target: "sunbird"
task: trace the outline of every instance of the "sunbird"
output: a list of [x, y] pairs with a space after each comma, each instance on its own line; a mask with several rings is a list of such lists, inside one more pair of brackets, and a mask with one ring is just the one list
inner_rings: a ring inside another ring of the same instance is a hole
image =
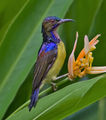
[[53, 82], [61, 69], [63, 65], [66, 55], [65, 47], [64, 44], [60, 38], [57, 32], [56, 31], [59, 26], [63, 23], [71, 21], [74, 21], [71, 19], [61, 19], [57, 17], [53, 16], [49, 16], [44, 19], [42, 25], [42, 34], [43, 40], [42, 44], [38, 53], [37, 59], [35, 64], [34, 75], [33, 81], [32, 94], [29, 106], [29, 111], [31, 110], [34, 105], [34, 108], [36, 104], [38, 99], [39, 90], [42, 85], [46, 82], [49, 83]]

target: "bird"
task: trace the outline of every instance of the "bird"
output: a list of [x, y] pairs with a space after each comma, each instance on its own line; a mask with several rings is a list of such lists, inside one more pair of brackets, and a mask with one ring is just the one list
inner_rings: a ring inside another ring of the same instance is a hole
[[38, 53], [37, 59], [35, 65], [34, 71], [34, 75], [32, 87], [32, 93], [29, 106], [29, 111], [33, 108], [31, 107], [35, 107], [38, 100], [39, 88], [40, 90], [41, 86], [45, 84], [46, 83], [52, 83], [53, 79], [54, 81], [55, 79], [62, 67], [64, 63], [66, 55], [66, 52], [64, 44], [60, 38], [57, 32], [57, 28], [63, 23], [71, 21], [73, 21], [73, 19], [61, 19], [55, 16], [49, 16], [44, 19], [42, 25], [42, 33], [43, 41], [39, 50]]

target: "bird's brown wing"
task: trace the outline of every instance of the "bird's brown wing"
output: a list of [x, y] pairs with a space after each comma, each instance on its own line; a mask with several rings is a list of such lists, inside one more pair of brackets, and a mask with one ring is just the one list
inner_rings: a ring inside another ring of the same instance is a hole
[[36, 88], [40, 88], [38, 87], [40, 86], [42, 81], [46, 76], [49, 70], [52, 66], [56, 59], [57, 53], [57, 49], [56, 48], [50, 51], [46, 52], [45, 51], [45, 50], [42, 51], [38, 57], [35, 65], [34, 77], [33, 82], [33, 87], [32, 91], [33, 93]]

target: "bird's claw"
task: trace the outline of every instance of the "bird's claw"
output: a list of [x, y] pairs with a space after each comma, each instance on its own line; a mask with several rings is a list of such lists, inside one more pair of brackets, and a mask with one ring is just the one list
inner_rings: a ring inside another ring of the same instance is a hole
[[51, 83], [53, 91], [56, 91], [57, 90], [57, 86], [56, 83], [52, 82]]

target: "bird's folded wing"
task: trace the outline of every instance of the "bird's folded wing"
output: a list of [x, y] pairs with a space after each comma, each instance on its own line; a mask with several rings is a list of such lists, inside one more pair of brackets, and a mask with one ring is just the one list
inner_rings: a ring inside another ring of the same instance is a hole
[[49, 70], [52, 66], [56, 59], [57, 55], [57, 49], [55, 48], [52, 50], [47, 52], [46, 53], [44, 49], [39, 55], [36, 62], [35, 67], [34, 75], [33, 84], [33, 88], [32, 92], [37, 88], [39, 87], [42, 81], [46, 76]]

